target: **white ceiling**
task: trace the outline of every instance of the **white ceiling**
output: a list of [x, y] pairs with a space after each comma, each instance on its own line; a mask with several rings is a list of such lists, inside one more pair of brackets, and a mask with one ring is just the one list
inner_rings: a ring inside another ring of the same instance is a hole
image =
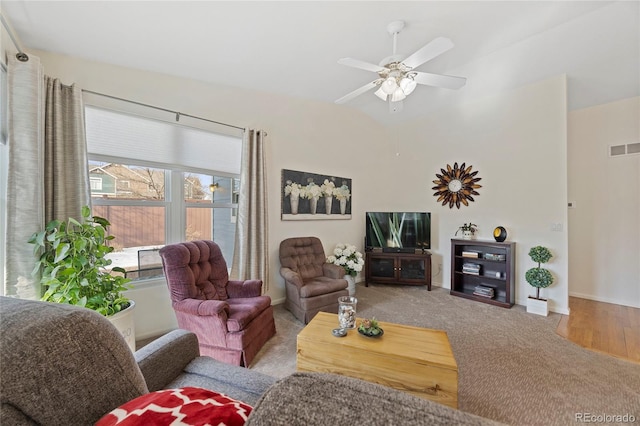
[[385, 125], [441, 108], [564, 73], [568, 76], [568, 107], [572, 110], [640, 94], [640, 1], [409, 1], [256, 1], [31, 1], [1, 0], [1, 11], [9, 20], [26, 50], [35, 48], [133, 68], [159, 72], [215, 83], [325, 102], [331, 102], [374, 79], [376, 74], [336, 64], [339, 58], [351, 57], [375, 64], [392, 53], [392, 39], [385, 29], [390, 21], [401, 19], [407, 24], [398, 37], [398, 51], [407, 56], [436, 37], [445, 35], [455, 43], [455, 48], [421, 66], [417, 70], [467, 77], [467, 85], [458, 91], [420, 86], [405, 100], [402, 114], [389, 114], [387, 105], [369, 91], [344, 106], [360, 109]]

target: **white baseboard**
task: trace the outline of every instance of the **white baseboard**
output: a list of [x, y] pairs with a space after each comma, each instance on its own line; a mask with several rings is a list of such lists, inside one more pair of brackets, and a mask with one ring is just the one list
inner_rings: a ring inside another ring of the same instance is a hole
[[272, 305], [277, 305], [284, 304], [286, 300], [286, 297], [281, 297], [283, 298], [276, 299], [272, 299]]
[[614, 304], [626, 306], [636, 308], [640, 308], [640, 303], [634, 303], [628, 300], [621, 300], [603, 297], [580, 293], [574, 292], [569, 292], [569, 296], [601, 302]]

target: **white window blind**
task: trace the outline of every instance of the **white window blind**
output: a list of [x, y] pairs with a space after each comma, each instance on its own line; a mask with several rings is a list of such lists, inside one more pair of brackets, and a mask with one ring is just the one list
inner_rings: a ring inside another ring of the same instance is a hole
[[242, 143], [240, 138], [201, 130], [176, 124], [98, 108], [86, 105], [85, 113], [88, 153], [93, 154], [140, 160], [169, 165], [179, 169], [198, 169], [209, 170], [236, 175], [240, 174], [241, 154]]

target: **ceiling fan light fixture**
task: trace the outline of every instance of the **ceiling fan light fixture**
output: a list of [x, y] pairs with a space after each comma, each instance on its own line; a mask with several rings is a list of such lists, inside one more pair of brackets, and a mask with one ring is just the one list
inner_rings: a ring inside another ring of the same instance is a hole
[[385, 102], [387, 101], [387, 93], [383, 92], [382, 85], [381, 86], [375, 93], [375, 95]]
[[391, 76], [390, 76], [382, 83], [381, 88], [383, 92], [389, 95], [393, 94], [398, 87], [398, 85], [395, 78]]
[[402, 90], [406, 96], [407, 96], [412, 93], [415, 89], [417, 85], [417, 84], [413, 78], [407, 77], [403, 77], [399, 85]]
[[391, 96], [391, 102], [397, 102], [402, 100], [406, 98], [406, 96], [402, 89], [399, 87], [398, 87]]

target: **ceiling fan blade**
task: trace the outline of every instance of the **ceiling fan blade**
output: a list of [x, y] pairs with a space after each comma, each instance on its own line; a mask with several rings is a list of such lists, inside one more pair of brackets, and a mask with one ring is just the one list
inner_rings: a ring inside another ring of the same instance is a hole
[[339, 64], [348, 66], [365, 70], [377, 73], [385, 69], [384, 67], [359, 60], [351, 58], [343, 58], [338, 60]]
[[336, 104], [342, 104], [374, 88], [379, 84], [379, 80], [375, 80], [359, 88], [340, 98], [335, 101]]
[[413, 69], [436, 57], [454, 47], [453, 43], [450, 39], [443, 37], [438, 37], [411, 55], [402, 62], [408, 67]]
[[420, 84], [451, 89], [458, 89], [466, 84], [466, 78], [462, 77], [444, 75], [421, 72], [417, 72], [414, 78], [415, 82]]

